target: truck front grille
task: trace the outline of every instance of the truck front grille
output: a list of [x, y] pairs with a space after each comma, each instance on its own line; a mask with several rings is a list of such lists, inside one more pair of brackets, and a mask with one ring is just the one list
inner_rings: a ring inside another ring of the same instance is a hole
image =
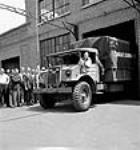
[[53, 87], [54, 88], [59, 86], [60, 82], [60, 68], [51, 68], [50, 70], [49, 68], [48, 79], [48, 87]]

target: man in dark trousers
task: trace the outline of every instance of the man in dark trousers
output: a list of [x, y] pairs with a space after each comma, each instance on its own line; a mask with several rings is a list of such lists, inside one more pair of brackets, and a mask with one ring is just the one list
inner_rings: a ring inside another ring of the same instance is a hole
[[24, 105], [25, 101], [26, 103], [25, 96], [25, 77], [26, 75], [24, 66], [23, 68], [22, 66], [20, 70], [21, 84], [21, 91], [20, 89], [21, 95], [21, 104]]
[[27, 105], [32, 105], [34, 100], [33, 97], [33, 81], [32, 77], [31, 68], [29, 67], [28, 66], [27, 71], [26, 78], [27, 76], [26, 81], [26, 91], [27, 101]]
[[21, 85], [21, 78], [19, 73], [19, 69], [16, 68], [14, 71], [12, 78], [13, 82], [13, 98], [15, 105], [16, 106], [20, 107], [21, 105], [21, 98], [20, 100], [21, 96], [21, 91], [20, 93]]
[[6, 73], [5, 75], [5, 72], [3, 68], [0, 68], [0, 102], [2, 106], [8, 103], [7, 102], [5, 95], [6, 89], [9, 83], [9, 77]]
[[13, 97], [13, 81], [14, 69], [11, 69], [10, 74], [9, 72], [9, 77], [10, 79], [8, 87], [9, 97], [9, 107], [14, 108], [15, 107], [15, 103]]
[[10, 107], [9, 102], [9, 91], [10, 77], [10, 69], [6, 69], [5, 73], [7, 74], [9, 78], [9, 82], [5, 87], [5, 96], [7, 107]]

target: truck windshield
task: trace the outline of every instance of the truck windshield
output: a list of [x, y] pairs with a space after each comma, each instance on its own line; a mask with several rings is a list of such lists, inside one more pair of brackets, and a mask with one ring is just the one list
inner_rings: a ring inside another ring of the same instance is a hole
[[62, 55], [52, 56], [48, 57], [48, 66], [49, 66], [52, 67], [50, 66], [64, 65], [71, 65], [78, 64], [79, 60], [79, 56], [78, 53], [67, 53]]

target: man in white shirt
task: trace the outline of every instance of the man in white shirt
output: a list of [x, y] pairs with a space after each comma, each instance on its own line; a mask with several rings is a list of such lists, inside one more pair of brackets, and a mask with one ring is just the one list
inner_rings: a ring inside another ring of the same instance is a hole
[[91, 66], [92, 65], [92, 61], [90, 57], [89, 58], [89, 53], [87, 52], [84, 53], [84, 58], [82, 59], [81, 57], [79, 63], [81, 66], [81, 72], [87, 72], [87, 71]]
[[1, 105], [4, 105], [6, 102], [5, 95], [6, 89], [9, 83], [9, 79], [10, 80], [8, 75], [6, 74], [5, 73], [3, 68], [0, 68], [0, 99]]
[[9, 84], [9, 76], [6, 74], [5, 73], [3, 68], [0, 68], [0, 84], [7, 85]]
[[[92, 65], [92, 59], [90, 57], [88, 52], [85, 52], [84, 54], [84, 58], [83, 59], [81, 58], [79, 62], [79, 63], [81, 66], [81, 72], [83, 73], [89, 71]], [[97, 53], [95, 60], [96, 58], [96, 63], [98, 64], [100, 71], [100, 79], [103, 80], [104, 78], [104, 71], [105, 71], [104, 67], [99, 58], [99, 56]]]

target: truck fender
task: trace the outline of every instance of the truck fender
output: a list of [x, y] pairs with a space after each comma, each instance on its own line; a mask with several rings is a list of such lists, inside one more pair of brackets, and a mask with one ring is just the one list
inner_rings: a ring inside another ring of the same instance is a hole
[[86, 75], [84, 76], [82, 76], [78, 81], [78, 82], [85, 81], [91, 86], [93, 95], [95, 92], [96, 94], [96, 83], [90, 76]]

